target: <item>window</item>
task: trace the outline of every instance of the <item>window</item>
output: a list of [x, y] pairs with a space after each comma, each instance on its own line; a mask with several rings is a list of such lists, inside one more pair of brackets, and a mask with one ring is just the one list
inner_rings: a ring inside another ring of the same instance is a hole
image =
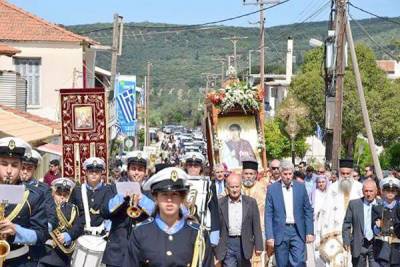
[[16, 71], [20, 73], [22, 77], [27, 80], [27, 106], [35, 106], [40, 105], [40, 71], [41, 59], [35, 58], [15, 58], [14, 63], [16, 67]]

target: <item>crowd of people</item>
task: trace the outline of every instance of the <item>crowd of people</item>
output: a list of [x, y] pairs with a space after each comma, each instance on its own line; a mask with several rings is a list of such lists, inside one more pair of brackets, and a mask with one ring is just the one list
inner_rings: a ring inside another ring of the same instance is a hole
[[[0, 196], [0, 266], [183, 266], [279, 266], [400, 266], [400, 208], [397, 203], [397, 193], [400, 188], [400, 173], [397, 169], [389, 176], [381, 180], [376, 179], [372, 167], [367, 167], [364, 178], [354, 166], [352, 160], [340, 160], [338, 172], [331, 171], [325, 166], [319, 166], [315, 170], [302, 161], [297, 167], [288, 161], [275, 159], [270, 162], [269, 169], [261, 172], [256, 161], [242, 161], [241, 172], [229, 170], [224, 163], [214, 165], [212, 169], [206, 168], [207, 161], [201, 153], [191, 152], [182, 155], [179, 165], [163, 162], [150, 171], [147, 156], [141, 151], [133, 151], [127, 155], [126, 166], [126, 173], [109, 183], [104, 178], [106, 164], [101, 158], [91, 157], [84, 161], [85, 177], [81, 184], [66, 177], [60, 177], [59, 161], [51, 161], [49, 172], [43, 182], [33, 176], [41, 160], [41, 155], [20, 138], [0, 138], [0, 183], [25, 187], [19, 203], [7, 202], [7, 196]], [[139, 193], [121, 193], [119, 185], [124, 182], [135, 182], [140, 186]], [[87, 254], [97, 250], [101, 251], [90, 258]], [[17, 194], [17, 189], [10, 187], [10, 194]], [[96, 247], [85, 246], [85, 240]]]

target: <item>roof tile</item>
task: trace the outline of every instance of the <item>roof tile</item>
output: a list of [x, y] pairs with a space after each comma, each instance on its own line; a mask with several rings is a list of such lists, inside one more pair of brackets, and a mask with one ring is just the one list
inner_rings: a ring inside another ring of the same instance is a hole
[[0, 39], [4, 41], [50, 41], [73, 42], [80, 42], [85, 41], [91, 44], [96, 44], [97, 42], [87, 37], [76, 34], [61, 27], [36, 16], [4, 0], [0, 0]]

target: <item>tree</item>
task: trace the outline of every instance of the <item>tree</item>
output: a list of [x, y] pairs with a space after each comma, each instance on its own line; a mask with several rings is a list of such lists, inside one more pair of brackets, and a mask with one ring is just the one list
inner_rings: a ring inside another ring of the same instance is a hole
[[[400, 134], [400, 126], [397, 122], [400, 115], [400, 110], [394, 108], [395, 103], [400, 100], [400, 91], [397, 83], [392, 82], [388, 80], [383, 72], [377, 67], [374, 54], [371, 49], [362, 44], [357, 44], [356, 50], [370, 118], [376, 143], [380, 145], [388, 146], [393, 143]], [[316, 125], [324, 125], [325, 103], [325, 86], [323, 76], [323, 51], [320, 47], [311, 50], [304, 55], [304, 64], [300, 67], [300, 72], [293, 81], [290, 87], [290, 92], [307, 105], [310, 110], [310, 116], [309, 118], [312, 122], [308, 131], [311, 132], [315, 130]], [[355, 79], [351, 67], [347, 67], [345, 74], [343, 112], [343, 121], [342, 138], [343, 154], [348, 157], [352, 157], [358, 133], [364, 134], [364, 126], [362, 118], [360, 105], [356, 89]]]
[[[264, 125], [265, 142], [267, 157], [269, 159], [280, 159], [291, 156], [290, 141], [287, 135], [286, 136], [282, 130], [282, 126], [281, 122], [277, 119], [267, 119]], [[296, 154], [302, 158], [305, 154], [308, 148], [304, 137], [298, 137], [295, 142], [295, 148]]]
[[383, 169], [388, 169], [399, 168], [400, 166], [400, 143], [395, 143], [383, 152], [380, 157], [380, 161]]

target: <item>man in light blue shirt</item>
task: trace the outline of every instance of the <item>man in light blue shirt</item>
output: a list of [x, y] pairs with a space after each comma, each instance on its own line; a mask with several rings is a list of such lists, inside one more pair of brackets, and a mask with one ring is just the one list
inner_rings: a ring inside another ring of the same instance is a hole
[[375, 181], [368, 179], [363, 183], [363, 197], [359, 199], [355, 199], [350, 201], [348, 206], [343, 224], [342, 234], [344, 247], [347, 251], [351, 251], [353, 266], [367, 266], [367, 260], [369, 266], [376, 266], [373, 253], [373, 238], [374, 236], [372, 226], [372, 211], [373, 207], [376, 203], [377, 187]]

